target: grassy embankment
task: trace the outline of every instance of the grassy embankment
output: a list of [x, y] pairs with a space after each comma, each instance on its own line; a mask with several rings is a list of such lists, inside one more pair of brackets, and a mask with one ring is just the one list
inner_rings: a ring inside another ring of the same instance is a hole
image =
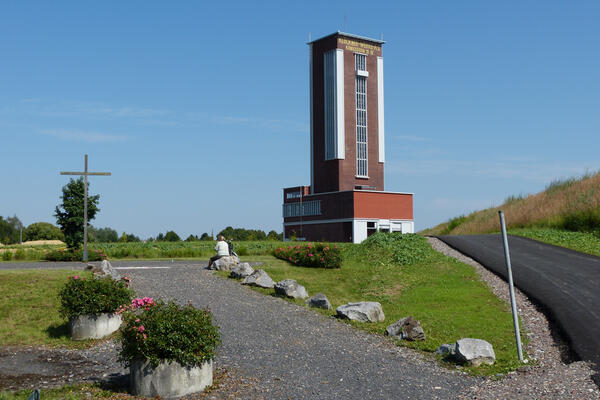
[[[472, 373], [486, 375], [510, 371], [519, 366], [509, 306], [497, 298], [480, 279], [472, 267], [435, 252], [423, 238], [416, 235], [404, 235], [411, 241], [402, 243], [397, 240], [386, 240], [384, 233], [377, 238], [361, 245], [343, 245], [344, 263], [341, 269], [324, 269], [299, 267], [270, 256], [245, 258], [249, 260], [265, 262], [263, 268], [276, 282], [288, 278], [295, 279], [306, 288], [311, 296], [322, 291], [332, 303], [332, 310], [316, 310], [328, 316], [335, 315], [335, 307], [349, 302], [364, 301], [377, 301], [382, 305], [386, 318], [382, 323], [350, 323], [358, 328], [382, 335], [386, 327], [401, 318], [410, 315], [419, 320], [426, 334], [426, 340], [421, 342], [399, 342], [399, 344], [431, 353], [443, 343], [452, 343], [461, 338], [469, 337], [487, 340], [494, 346], [497, 358], [496, 365], [467, 369]], [[397, 261], [403, 253], [409, 256], [404, 266]], [[255, 289], [267, 295], [274, 295], [274, 289]], [[300, 305], [305, 305], [303, 300], [289, 300]], [[223, 277], [228, 275], [224, 272], [219, 272]]]
[[432, 235], [493, 233], [501, 230], [497, 211], [504, 210], [507, 227], [510, 234], [518, 235], [583, 252], [600, 256], [600, 173], [586, 175], [580, 178], [573, 178], [551, 182], [543, 192], [525, 196], [511, 196], [500, 206], [474, 212], [468, 215], [454, 218], [433, 228], [422, 231], [421, 234]]

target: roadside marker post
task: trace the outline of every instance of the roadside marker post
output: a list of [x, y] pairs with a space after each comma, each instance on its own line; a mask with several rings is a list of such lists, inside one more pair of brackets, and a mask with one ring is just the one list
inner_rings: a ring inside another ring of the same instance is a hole
[[514, 286], [513, 282], [510, 256], [508, 243], [506, 229], [505, 220], [503, 211], [499, 211], [504, 249], [509, 285], [510, 298], [512, 311], [514, 328], [515, 332], [518, 355], [519, 361], [523, 361], [522, 347], [521, 342], [519, 325], [518, 316], [514, 292]]

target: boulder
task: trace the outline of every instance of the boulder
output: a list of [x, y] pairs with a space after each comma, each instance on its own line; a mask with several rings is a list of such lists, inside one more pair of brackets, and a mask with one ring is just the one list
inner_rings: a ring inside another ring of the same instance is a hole
[[114, 269], [108, 260], [103, 260], [99, 266], [96, 266], [92, 267], [92, 272], [93, 272], [95, 276], [111, 276], [113, 280], [117, 280], [117, 281], [121, 279], [121, 275]]
[[226, 257], [222, 257], [214, 262], [213, 263], [210, 269], [216, 270], [227, 271], [231, 271], [232, 267], [238, 264], [239, 264], [239, 258], [235, 256], [224, 256]]
[[331, 304], [327, 298], [323, 293], [317, 293], [317, 294], [311, 297], [306, 300], [306, 304], [312, 307], [327, 309], [331, 309]]
[[455, 343], [453, 344], [443, 344], [435, 350], [435, 354], [441, 355], [444, 356], [454, 356], [456, 353], [456, 345]]
[[276, 283], [274, 287], [276, 293], [280, 295], [286, 296], [292, 298], [299, 298], [303, 299], [309, 296], [304, 286], [300, 285], [295, 280], [291, 279], [286, 279]]
[[339, 306], [336, 310], [338, 316], [344, 318], [361, 322], [381, 322], [385, 320], [385, 316], [379, 302], [358, 302], [356, 303], [350, 303]]
[[456, 341], [456, 356], [458, 360], [473, 366], [478, 366], [485, 363], [486, 364], [493, 365], [495, 361], [495, 354], [492, 345], [487, 341], [479, 339], [464, 338]]
[[233, 267], [232, 267], [229, 277], [238, 279], [240, 278], [244, 278], [250, 275], [254, 272], [254, 270], [250, 265], [249, 263], [245, 262], [238, 264]]
[[255, 271], [250, 275], [243, 280], [242, 284], [245, 285], [254, 286], [266, 288], [274, 288], [274, 282], [264, 270], [260, 269]]
[[415, 320], [412, 316], [407, 316], [409, 317], [402, 318], [393, 324], [388, 326], [386, 329], [386, 334], [390, 336], [396, 337], [403, 340], [415, 341], [416, 340], [425, 340], [425, 334], [421, 326], [419, 321]]

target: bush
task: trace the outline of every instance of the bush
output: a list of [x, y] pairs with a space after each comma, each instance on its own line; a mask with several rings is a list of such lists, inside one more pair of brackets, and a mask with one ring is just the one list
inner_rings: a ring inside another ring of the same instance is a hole
[[126, 278], [120, 281], [115, 281], [110, 277], [86, 279], [77, 275], [69, 278], [67, 282], [59, 293], [61, 305], [60, 310], [61, 315], [71, 318], [81, 315], [87, 315], [105, 313], [113, 313], [119, 310], [121, 307], [130, 303], [133, 297], [133, 291], [128, 288]]
[[12, 258], [12, 252], [9, 250], [7, 249], [2, 253], [2, 257], [3, 261], [10, 261]]
[[17, 260], [24, 260], [25, 258], [25, 251], [22, 249], [17, 249], [17, 250], [14, 255], [14, 259]]
[[361, 243], [360, 247], [367, 256], [373, 260], [382, 260], [386, 263], [409, 265], [424, 261], [431, 253], [431, 249], [425, 238], [416, 234], [403, 234], [398, 232], [388, 233], [379, 232], [370, 236]]
[[287, 248], [279, 247], [273, 251], [273, 255], [280, 259], [288, 261], [296, 265], [309, 267], [326, 268], [340, 268], [342, 263], [342, 258], [341, 253], [337, 245], [331, 246], [329, 244], [321, 243], [311, 244], [313, 243], [303, 244], [304, 245], [287, 246]]
[[209, 310], [197, 309], [190, 304], [182, 306], [172, 301], [167, 303], [160, 301], [154, 303], [151, 298], [137, 299], [132, 302], [133, 308], [143, 308], [142, 312], [128, 312], [124, 314], [124, 322], [120, 329], [122, 348], [120, 358], [126, 365], [130, 365], [132, 361], [148, 359], [155, 367], [162, 361], [176, 361], [184, 366], [196, 366], [214, 358], [216, 346], [220, 343], [220, 335], [217, 327], [213, 325], [212, 316]]
[[[81, 261], [83, 257], [83, 250], [81, 249], [76, 250], [64, 249], [54, 250], [47, 253], [44, 258], [48, 261]], [[88, 249], [88, 261], [101, 261], [107, 258], [102, 250], [96, 250]]]

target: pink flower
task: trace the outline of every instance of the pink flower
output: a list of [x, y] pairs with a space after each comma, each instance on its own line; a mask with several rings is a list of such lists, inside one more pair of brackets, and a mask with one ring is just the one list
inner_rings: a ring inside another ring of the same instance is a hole
[[134, 320], [136, 321], [134, 322], [140, 322], [140, 319], [138, 318]]
[[147, 339], [147, 336], [144, 332], [143, 337], [145, 339]]
[[313, 257], [313, 254], [311, 253], [308, 254], [309, 257]]
[[76, 275], [72, 278], [75, 280], [79, 279], [79, 277], [80, 276]]
[[140, 332], [144, 332], [145, 331], [145, 327], [142, 325], [138, 327], [138, 331]]
[[322, 256], [321, 260], [323, 263], [325, 261], [323, 257]]

